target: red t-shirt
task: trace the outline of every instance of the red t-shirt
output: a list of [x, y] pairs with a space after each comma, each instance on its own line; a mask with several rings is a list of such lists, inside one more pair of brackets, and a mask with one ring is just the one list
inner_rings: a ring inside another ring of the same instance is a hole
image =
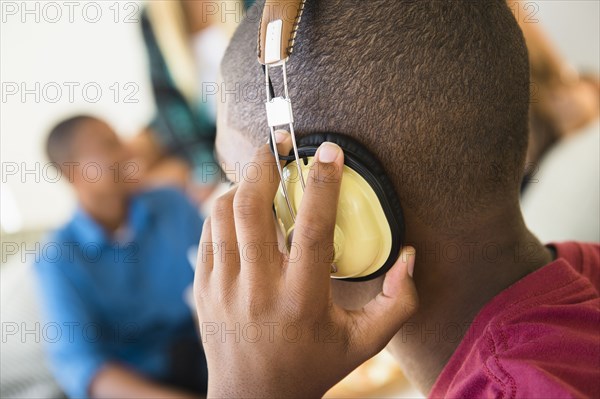
[[570, 398], [575, 397], [600, 398], [600, 244], [565, 243], [554, 245], [557, 255], [556, 260], [522, 279], [498, 295], [479, 312], [462, 341], [438, 378], [430, 394], [431, 398]]

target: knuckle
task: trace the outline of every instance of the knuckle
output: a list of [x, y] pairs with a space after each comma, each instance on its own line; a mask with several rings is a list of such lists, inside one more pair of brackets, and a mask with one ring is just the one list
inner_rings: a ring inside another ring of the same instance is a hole
[[208, 291], [207, 286], [204, 280], [197, 277], [196, 277], [193, 284], [193, 290], [194, 298], [198, 301], [202, 301], [203, 299], [206, 295]]
[[317, 320], [322, 320], [326, 319], [329, 312], [328, 307], [315, 307], [314, 297], [308, 296], [307, 298], [306, 289], [302, 284], [292, 282], [291, 284], [286, 284], [286, 293], [281, 299], [282, 314], [286, 315], [286, 319], [293, 321], [301, 321], [305, 323]]
[[406, 319], [412, 316], [417, 312], [419, 305], [418, 296], [410, 294], [406, 294], [406, 295], [402, 297], [401, 304], [401, 312]]
[[256, 217], [260, 211], [260, 202], [261, 200], [260, 195], [248, 191], [238, 192], [233, 201], [233, 209], [236, 219], [245, 220]]
[[258, 320], [264, 318], [269, 312], [270, 304], [269, 306], [269, 301], [264, 301], [261, 297], [253, 295], [246, 295], [244, 302], [244, 309], [247, 316], [250, 320]]
[[228, 193], [221, 196], [215, 200], [212, 211], [212, 218], [216, 220], [230, 219], [233, 215], [233, 196]]
[[329, 164], [319, 163], [315, 163], [312, 168], [310, 174], [311, 183], [315, 186], [317, 190], [323, 190], [330, 189], [330, 187], [333, 187], [340, 182], [340, 177], [339, 168], [337, 164], [333, 163]]
[[318, 248], [320, 240], [320, 233], [316, 227], [309, 224], [304, 224], [300, 225], [297, 225], [294, 231], [294, 241], [302, 243], [307, 249], [312, 250]]
[[307, 306], [304, 305], [305, 300], [303, 300], [301, 294], [293, 291], [298, 291], [291, 288], [292, 290], [289, 294], [286, 301], [282, 304], [282, 310], [287, 320], [294, 321], [310, 322], [314, 316], [314, 312], [310, 311]]
[[298, 234], [303, 242], [310, 243], [311, 246], [317, 245], [321, 243], [325, 245], [325, 241], [333, 232], [333, 227], [324, 222], [322, 218], [309, 215], [297, 224], [294, 235]]
[[221, 287], [221, 288], [216, 295], [217, 295], [216, 299], [218, 304], [221, 309], [228, 309], [233, 302], [235, 296], [233, 290], [229, 288], [225, 287]]

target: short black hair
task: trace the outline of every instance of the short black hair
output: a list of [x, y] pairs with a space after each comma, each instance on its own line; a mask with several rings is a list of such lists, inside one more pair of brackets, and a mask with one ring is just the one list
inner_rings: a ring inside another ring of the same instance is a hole
[[50, 161], [55, 164], [58, 168], [62, 168], [62, 164], [71, 160], [72, 156], [72, 151], [71, 144], [74, 136], [84, 122], [95, 121], [100, 120], [93, 116], [81, 114], [65, 119], [58, 123], [51, 129], [46, 141], [46, 154]]
[[[345, 134], [359, 141], [380, 159], [393, 182], [405, 209], [410, 209], [425, 224], [446, 230], [472, 226], [487, 208], [518, 201], [519, 185], [524, 167], [528, 133], [529, 83], [528, 55], [523, 35], [505, 0], [311, 0], [306, 2], [293, 53], [288, 64], [288, 80], [294, 108], [295, 128], [300, 136], [316, 132], [335, 132]], [[245, 18], [236, 32], [223, 59], [221, 70], [226, 87], [258, 87], [259, 100], [242, 99], [242, 103], [229, 102], [227, 112], [229, 125], [245, 133], [256, 146], [265, 142], [268, 133], [264, 104], [264, 75], [257, 60], [258, 18]], [[273, 76], [275, 88], [281, 88], [280, 73]]]

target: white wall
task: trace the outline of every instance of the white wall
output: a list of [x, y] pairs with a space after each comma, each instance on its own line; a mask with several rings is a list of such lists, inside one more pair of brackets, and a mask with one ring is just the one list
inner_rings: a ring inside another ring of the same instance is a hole
[[585, 71], [599, 73], [600, 67], [600, 1], [596, 0], [543, 0], [534, 2], [538, 10], [536, 15], [545, 31], [558, 48], [561, 55], [565, 57], [576, 67], [581, 71]]
[[[24, 229], [43, 229], [56, 226], [68, 217], [74, 204], [72, 195], [65, 183], [50, 183], [56, 174], [44, 165], [48, 164], [43, 151], [43, 142], [50, 127], [60, 119], [74, 113], [89, 112], [105, 118], [123, 135], [131, 135], [147, 123], [152, 115], [153, 107], [145, 55], [139, 25], [126, 19], [133, 11], [133, 19], [138, 18], [139, 2], [75, 1], [76, 7], [70, 9], [63, 1], [1, 1], [0, 6], [2, 13], [0, 31], [0, 76], [2, 83], [0, 118], [2, 175], [2, 219], [15, 219], [14, 210], [10, 209], [10, 193], [15, 198]], [[35, 92], [22, 98], [21, 84]], [[138, 103], [126, 103], [125, 95], [139, 89], [131, 98]], [[69, 81], [80, 85], [73, 90], [73, 97], [69, 98]], [[38, 169], [39, 173], [23, 174], [23, 166], [30, 170]], [[102, 93], [93, 104], [96, 95], [94, 87], [101, 87]], [[56, 85], [62, 89], [62, 95], [57, 98]], [[16, 175], [11, 174], [16, 162], [19, 169]], [[85, 94], [82, 86], [92, 83]], [[121, 90], [115, 99], [116, 89], [115, 82]], [[11, 96], [16, 84], [19, 92]], [[34, 12], [25, 14], [25, 7]], [[102, 12], [97, 19], [96, 10]]]

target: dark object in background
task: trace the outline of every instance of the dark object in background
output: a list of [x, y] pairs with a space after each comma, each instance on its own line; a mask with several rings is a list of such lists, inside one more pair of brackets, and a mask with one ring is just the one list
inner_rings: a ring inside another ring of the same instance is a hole
[[190, 392], [205, 395], [207, 391], [208, 372], [205, 355], [201, 344], [196, 336], [180, 338], [171, 348], [170, 357], [170, 376], [164, 381], [167, 385], [171, 385]]
[[[171, 75], [164, 57], [159, 46], [146, 10], [141, 12], [141, 28], [148, 55], [151, 81], [156, 107], [156, 114], [150, 126], [158, 141], [168, 153], [181, 156], [193, 165], [197, 174], [202, 174], [202, 170], [215, 170], [212, 166], [215, 162], [214, 153], [214, 143], [216, 132], [216, 126], [209, 116], [201, 107], [194, 109], [179, 90]], [[206, 181], [208, 176], [197, 176], [199, 181], [203, 183], [213, 183], [210, 181]]]

